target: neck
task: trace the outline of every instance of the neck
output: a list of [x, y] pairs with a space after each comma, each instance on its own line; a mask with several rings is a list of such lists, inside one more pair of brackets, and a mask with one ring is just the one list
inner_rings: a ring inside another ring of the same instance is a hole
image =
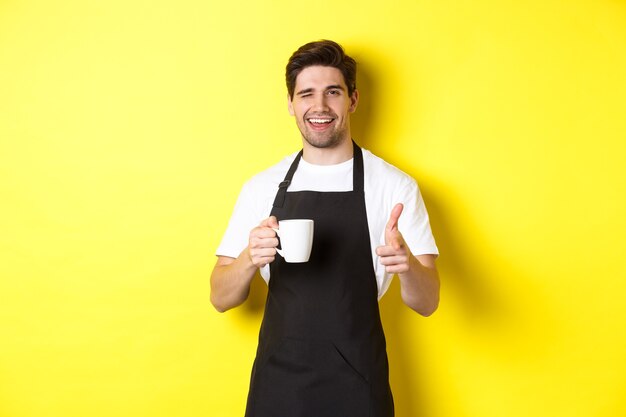
[[348, 137], [335, 146], [327, 148], [318, 148], [311, 145], [305, 140], [303, 138], [303, 158], [306, 162], [317, 165], [335, 165], [350, 160], [353, 156], [353, 144], [351, 138]]

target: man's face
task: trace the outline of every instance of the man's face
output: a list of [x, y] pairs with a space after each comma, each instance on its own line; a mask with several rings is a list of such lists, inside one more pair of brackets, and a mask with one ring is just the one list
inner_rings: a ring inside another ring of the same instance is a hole
[[311, 66], [303, 69], [297, 76], [293, 97], [288, 103], [290, 115], [295, 116], [296, 122], [304, 140], [316, 148], [328, 148], [333, 147], [345, 140], [351, 139], [349, 114], [355, 111], [358, 100], [358, 93], [356, 89], [350, 97], [343, 75], [338, 68], [324, 66]]

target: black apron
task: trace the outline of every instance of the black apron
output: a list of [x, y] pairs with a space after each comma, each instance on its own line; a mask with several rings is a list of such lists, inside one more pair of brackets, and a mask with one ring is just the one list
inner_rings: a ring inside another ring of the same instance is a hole
[[271, 276], [257, 354], [253, 368], [245, 417], [392, 417], [394, 413], [393, 401], [389, 384], [386, 345], [378, 308], [378, 292], [371, 251], [363, 188], [364, 178], [362, 150], [354, 143], [353, 174], [353, 192], [286, 192], [302, 155], [302, 150], [295, 159], [277, 193], [271, 213], [279, 220], [301, 218], [314, 219], [314, 238], [310, 260], [306, 263], [287, 263], [278, 254], [270, 266]]

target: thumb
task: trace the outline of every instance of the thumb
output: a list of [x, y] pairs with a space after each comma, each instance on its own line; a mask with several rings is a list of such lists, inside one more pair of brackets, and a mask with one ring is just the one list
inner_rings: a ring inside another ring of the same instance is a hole
[[278, 228], [279, 226], [277, 219], [275, 216], [271, 216], [266, 219], [265, 219], [261, 222], [260, 226], [265, 227], [274, 228]]
[[268, 219], [268, 226], [275, 229], [279, 227], [279, 224], [277, 218], [274, 216], [270, 216]]
[[396, 251], [400, 249], [405, 245], [404, 240], [400, 232], [396, 229], [395, 231], [391, 232], [391, 236], [388, 238], [387, 245], [391, 246]]
[[391, 212], [389, 220], [386, 226], [386, 232], [390, 232], [397, 229], [398, 225], [398, 221], [401, 214], [403, 210], [403, 203], [399, 203], [394, 206], [394, 207]]

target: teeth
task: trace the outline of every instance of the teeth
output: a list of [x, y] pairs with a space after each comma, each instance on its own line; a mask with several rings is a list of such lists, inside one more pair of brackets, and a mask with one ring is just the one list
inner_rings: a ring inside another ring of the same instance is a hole
[[320, 119], [310, 118], [312, 119], [308, 119], [310, 123], [323, 124], [329, 123], [333, 120], [331, 119]]

